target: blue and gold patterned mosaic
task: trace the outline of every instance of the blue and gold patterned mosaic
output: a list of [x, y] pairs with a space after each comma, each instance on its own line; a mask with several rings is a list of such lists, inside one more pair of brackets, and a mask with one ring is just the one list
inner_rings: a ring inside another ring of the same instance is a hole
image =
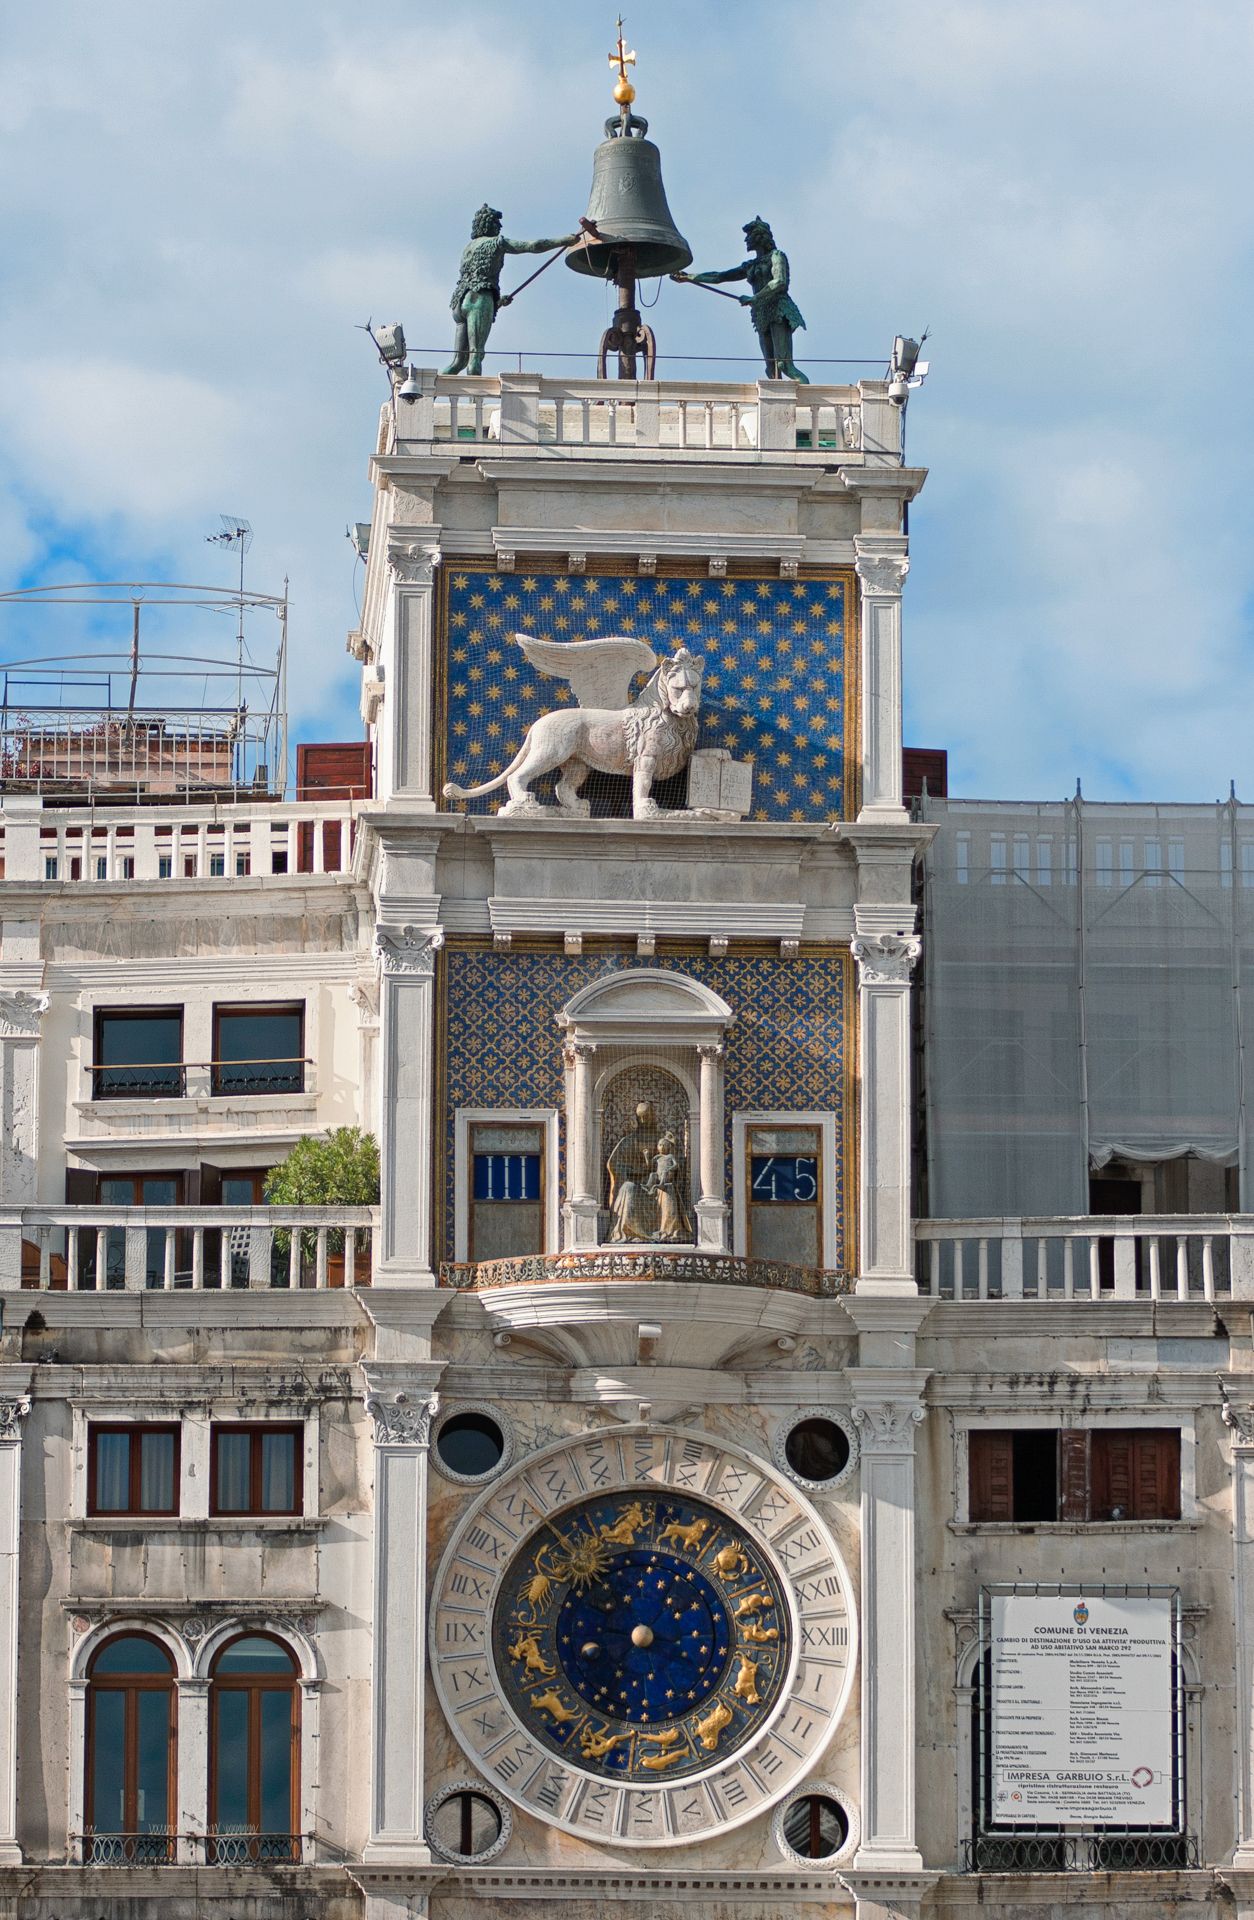
[[854, 1100], [849, 955], [840, 949], [809, 952], [786, 962], [775, 953], [732, 953], [716, 959], [705, 951], [661, 951], [646, 963], [638, 959], [633, 944], [569, 955], [560, 947], [539, 943], [498, 952], [482, 939], [450, 939], [439, 959], [440, 1039], [444, 1109], [441, 1243], [445, 1260], [454, 1258], [454, 1122], [457, 1108], [563, 1108], [562, 1038], [556, 1016], [574, 993], [613, 972], [646, 966], [683, 973], [721, 995], [737, 1017], [727, 1036], [725, 1060], [726, 1166], [731, 1169], [731, 1123], [734, 1112], [817, 1110], [837, 1115], [837, 1143], [833, 1201], [838, 1231], [838, 1267], [847, 1271], [853, 1256], [852, 1220]]
[[[725, 749], [754, 763], [753, 819], [801, 823], [844, 816], [847, 802], [846, 767], [852, 763], [853, 716], [848, 712], [847, 617], [852, 598], [849, 575], [779, 579], [644, 576], [535, 570], [506, 573], [451, 565], [444, 576], [442, 632], [442, 720], [438, 723], [439, 779], [477, 785], [508, 766], [532, 720], [574, 698], [568, 686], [531, 668], [514, 639], [515, 632], [560, 642], [623, 634], [641, 639], [663, 657], [683, 645], [706, 658], [698, 747]], [[478, 813], [494, 812], [503, 795], [456, 803]], [[540, 782], [538, 796], [548, 798], [548, 782]]]

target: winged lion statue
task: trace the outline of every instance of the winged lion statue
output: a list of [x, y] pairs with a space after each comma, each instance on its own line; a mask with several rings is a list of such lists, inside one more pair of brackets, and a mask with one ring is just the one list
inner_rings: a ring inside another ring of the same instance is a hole
[[[580, 817], [590, 814], [590, 803], [579, 796], [590, 770], [632, 777], [633, 818], [656, 817], [664, 812], [651, 797], [654, 783], [678, 772], [689, 762], [696, 743], [704, 659], [683, 647], [661, 660], [645, 642], [628, 636], [606, 636], [578, 642], [552, 642], [516, 632], [515, 639], [529, 663], [540, 672], [570, 684], [578, 704], [545, 713], [533, 722], [511, 764], [493, 779], [471, 789], [448, 783], [442, 791], [448, 798], [475, 799], [507, 786], [510, 798], [498, 808], [501, 816], [545, 811], [530, 790], [533, 781], [558, 769], [555, 797], [559, 812]], [[633, 678], [647, 670], [652, 675], [633, 702], [628, 699]]]

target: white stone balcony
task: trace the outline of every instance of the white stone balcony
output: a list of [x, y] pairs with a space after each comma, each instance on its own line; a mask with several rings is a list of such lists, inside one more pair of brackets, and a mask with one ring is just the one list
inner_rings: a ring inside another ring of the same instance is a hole
[[37, 795], [0, 796], [0, 878], [9, 883], [125, 884], [193, 880], [197, 882], [347, 871], [351, 866], [357, 812], [364, 803], [341, 798], [316, 802], [228, 801], [134, 807], [44, 807]]
[[378, 1207], [138, 1207], [68, 1206], [0, 1208], [0, 1291], [135, 1292], [190, 1290], [352, 1288], [372, 1285], [380, 1216]]
[[651, 454], [681, 450], [689, 457], [752, 462], [763, 456], [854, 466], [901, 464], [901, 417], [881, 380], [845, 385], [802, 385], [789, 381], [619, 381], [544, 376], [533, 372], [447, 376], [423, 368], [416, 373], [422, 391], [414, 399], [397, 399], [385, 410], [379, 453], [400, 455], [430, 445], [474, 446], [476, 458], [515, 458], [521, 448], [614, 459], [628, 452]]
[[916, 1271], [920, 1292], [934, 1299], [953, 1301], [1211, 1302], [1222, 1297], [1254, 1298], [1254, 1215], [1207, 1214], [917, 1220], [915, 1224]]

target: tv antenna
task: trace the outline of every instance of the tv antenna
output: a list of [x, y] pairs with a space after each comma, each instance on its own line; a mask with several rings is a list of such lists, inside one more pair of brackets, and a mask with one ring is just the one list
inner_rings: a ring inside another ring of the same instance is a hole
[[206, 542], [226, 550], [239, 552], [239, 586], [237, 640], [237, 705], [242, 711], [245, 643], [244, 626], [244, 599], [245, 557], [254, 539], [251, 524], [238, 515], [220, 514], [220, 532], [206, 537]]

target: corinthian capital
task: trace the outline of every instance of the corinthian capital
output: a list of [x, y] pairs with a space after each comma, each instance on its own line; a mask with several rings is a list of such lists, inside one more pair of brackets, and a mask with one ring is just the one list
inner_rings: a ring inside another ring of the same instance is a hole
[[856, 568], [864, 597], [877, 596], [899, 597], [909, 568], [909, 559], [903, 554], [882, 554], [860, 553], [856, 559]]
[[375, 948], [385, 975], [403, 975], [431, 978], [434, 973], [436, 952], [443, 946], [445, 937], [441, 929], [419, 928], [409, 923], [400, 927], [377, 927]]
[[1233, 1403], [1225, 1397], [1221, 1409], [1222, 1420], [1231, 1432], [1234, 1451], [1238, 1449], [1254, 1449], [1254, 1405], [1246, 1403]]
[[851, 943], [851, 952], [858, 967], [860, 985], [907, 985], [921, 953], [922, 943], [918, 935], [885, 932], [876, 934], [856, 936]]
[[914, 1428], [924, 1419], [925, 1409], [915, 1400], [895, 1400], [859, 1401], [852, 1409], [853, 1419], [860, 1430], [863, 1452], [911, 1454], [914, 1447]]
[[425, 1449], [429, 1443], [431, 1424], [438, 1414], [440, 1402], [438, 1392], [432, 1391], [425, 1397], [415, 1399], [403, 1390], [368, 1393], [364, 1405], [374, 1424], [375, 1445], [406, 1446]]
[[0, 1037], [33, 1037], [38, 1035], [41, 1017], [49, 1005], [48, 994], [19, 990], [0, 994]]
[[0, 1440], [11, 1440], [20, 1438], [22, 1423], [30, 1412], [31, 1402], [28, 1397], [0, 1399]]
[[389, 546], [387, 558], [389, 568], [398, 584], [428, 586], [432, 584], [441, 559], [438, 547], [422, 542], [402, 542]]

